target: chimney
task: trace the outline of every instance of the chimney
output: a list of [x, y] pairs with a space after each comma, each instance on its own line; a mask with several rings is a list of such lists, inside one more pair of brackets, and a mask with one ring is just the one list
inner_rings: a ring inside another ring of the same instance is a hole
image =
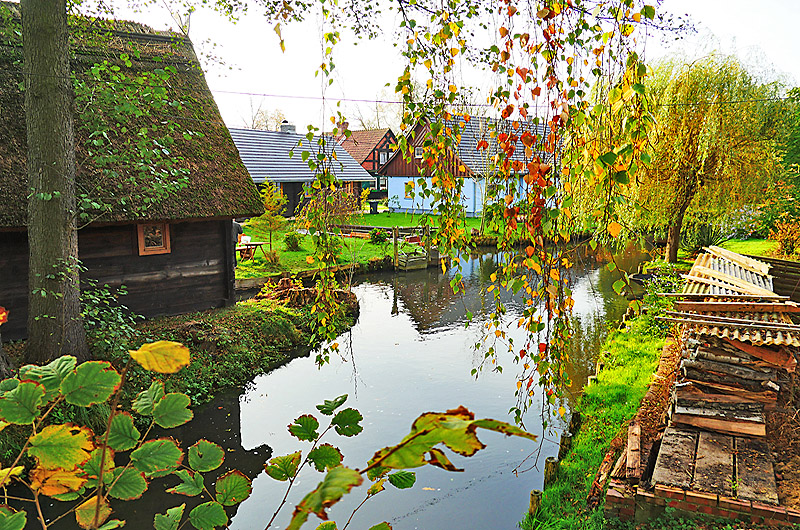
[[280, 125], [280, 132], [287, 133], [296, 133], [296, 129], [295, 125], [289, 123], [288, 120], [283, 120], [281, 124]]

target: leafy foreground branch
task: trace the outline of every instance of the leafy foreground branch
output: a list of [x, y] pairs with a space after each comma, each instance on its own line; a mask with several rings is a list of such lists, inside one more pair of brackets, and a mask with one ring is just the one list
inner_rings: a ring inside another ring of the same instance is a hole
[[[0, 465], [0, 480], [5, 504], [0, 505], [0, 530], [23, 530], [31, 514], [44, 529], [70, 514], [83, 529], [111, 530], [124, 526], [125, 521], [110, 518], [112, 501], [138, 500], [155, 478], [174, 477], [180, 481], [166, 492], [207, 500], [187, 512], [185, 502], [153, 517], [155, 530], [178, 530], [187, 524], [199, 530], [211, 530], [228, 525], [227, 507], [236, 506], [252, 494], [251, 479], [234, 469], [216, 478], [213, 491], [206, 484], [206, 474], [218, 469], [224, 461], [224, 449], [212, 442], [202, 439], [184, 451], [172, 437], [147, 439], [153, 427], [168, 429], [181, 426], [193, 419], [190, 397], [180, 392], [166, 393], [164, 383], [158, 379], [135, 397], [131, 410], [149, 421], [142, 435], [130, 413], [119, 410], [121, 391], [129, 371], [136, 363], [147, 371], [171, 375], [189, 365], [190, 351], [178, 342], [158, 341], [129, 352], [130, 357], [120, 374], [108, 361], [93, 361], [79, 364], [73, 356], [63, 356], [44, 366], [24, 365], [16, 377], [0, 382], [0, 430], [12, 424], [30, 427], [30, 435], [10, 466]], [[285, 505], [290, 490], [300, 472], [307, 466], [325, 473], [319, 485], [296, 506], [287, 530], [302, 528], [312, 513], [325, 521], [317, 529], [336, 530], [336, 523], [328, 520], [326, 510], [367, 479], [372, 482], [361, 505], [389, 485], [402, 489], [414, 486], [415, 474], [404, 470], [430, 464], [451, 471], [458, 471], [440, 446], [463, 456], [471, 456], [485, 447], [475, 433], [480, 428], [536, 440], [535, 436], [511, 425], [490, 419], [475, 420], [473, 413], [462, 407], [442, 413], [425, 413], [415, 420], [409, 433], [399, 444], [378, 450], [362, 470], [343, 467], [341, 450], [320, 440], [331, 431], [348, 438], [362, 432], [362, 415], [352, 407], [338, 410], [346, 402], [347, 394], [316, 406], [321, 415], [330, 416], [330, 424], [320, 433], [320, 422], [311, 414], [300, 415], [288, 428], [293, 437], [313, 444], [303, 459], [301, 451], [271, 459], [265, 469], [273, 479], [289, 482], [286, 493], [266, 527], [270, 528]], [[103, 434], [94, 433], [89, 427], [72, 424], [47, 424], [48, 415], [62, 403], [84, 408], [108, 402], [111, 410]], [[42, 496], [64, 502], [65, 512], [48, 522], [42, 512]], [[8, 496], [6, 488], [14, 479], [30, 491], [30, 498]], [[6, 504], [10, 501], [32, 507], [16, 511]], [[34, 462], [30, 470], [20, 464], [26, 458]], [[372, 529], [391, 529], [385, 521]]]

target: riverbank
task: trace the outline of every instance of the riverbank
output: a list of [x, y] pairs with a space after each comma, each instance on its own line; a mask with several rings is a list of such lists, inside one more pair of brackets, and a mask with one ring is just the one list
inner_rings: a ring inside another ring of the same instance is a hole
[[665, 342], [665, 330], [649, 316], [643, 315], [628, 322], [627, 328], [611, 332], [601, 350], [600, 361], [605, 365], [595, 381], [585, 388], [577, 409], [582, 419], [580, 430], [574, 437], [571, 451], [561, 462], [557, 481], [543, 492], [541, 507], [536, 518], [529, 515], [520, 523], [524, 530], [554, 529], [599, 530], [607, 527], [602, 508], [589, 509], [587, 499], [597, 471], [610, 447], [621, 449], [627, 433], [627, 423], [635, 415], [657, 365]]

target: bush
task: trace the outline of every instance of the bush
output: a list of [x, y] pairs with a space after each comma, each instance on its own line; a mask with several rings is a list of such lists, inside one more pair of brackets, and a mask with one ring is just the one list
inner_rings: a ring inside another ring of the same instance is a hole
[[795, 253], [800, 245], [800, 223], [788, 221], [776, 223], [775, 227], [770, 233], [770, 239], [779, 242], [779, 250], [782, 255], [789, 256]]
[[682, 234], [680, 245], [681, 249], [693, 254], [708, 246], [718, 246], [733, 237], [733, 231], [719, 224], [715, 224], [706, 220], [699, 220], [698, 222], [685, 225]]
[[267, 264], [274, 265], [279, 265], [280, 261], [279, 255], [277, 251], [270, 250], [265, 253], [265, 260]]
[[371, 243], [378, 244], [385, 243], [388, 239], [388, 233], [384, 230], [377, 228], [373, 228], [369, 233]]
[[303, 239], [302, 235], [295, 231], [290, 231], [285, 234], [284, 238], [284, 242], [287, 250], [292, 251], [297, 251], [301, 250], [301, 244]]

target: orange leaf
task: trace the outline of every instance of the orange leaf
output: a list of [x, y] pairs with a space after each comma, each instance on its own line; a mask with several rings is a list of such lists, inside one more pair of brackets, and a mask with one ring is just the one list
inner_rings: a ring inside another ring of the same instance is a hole
[[612, 223], [609, 223], [607, 228], [612, 237], [617, 238], [619, 235], [622, 229], [622, 227], [619, 223], [615, 222], [610, 222]]
[[8, 312], [4, 307], [0, 306], [0, 325], [1, 325], [6, 322], [7, 322]]
[[309, 256], [306, 257], [306, 261], [308, 264], [312, 264], [314, 261], [314, 257], [309, 255]]
[[83, 471], [77, 468], [73, 471], [69, 471], [62, 469], [46, 469], [38, 465], [30, 471], [31, 488], [46, 496], [52, 496], [77, 491], [86, 483], [87, 478]]

